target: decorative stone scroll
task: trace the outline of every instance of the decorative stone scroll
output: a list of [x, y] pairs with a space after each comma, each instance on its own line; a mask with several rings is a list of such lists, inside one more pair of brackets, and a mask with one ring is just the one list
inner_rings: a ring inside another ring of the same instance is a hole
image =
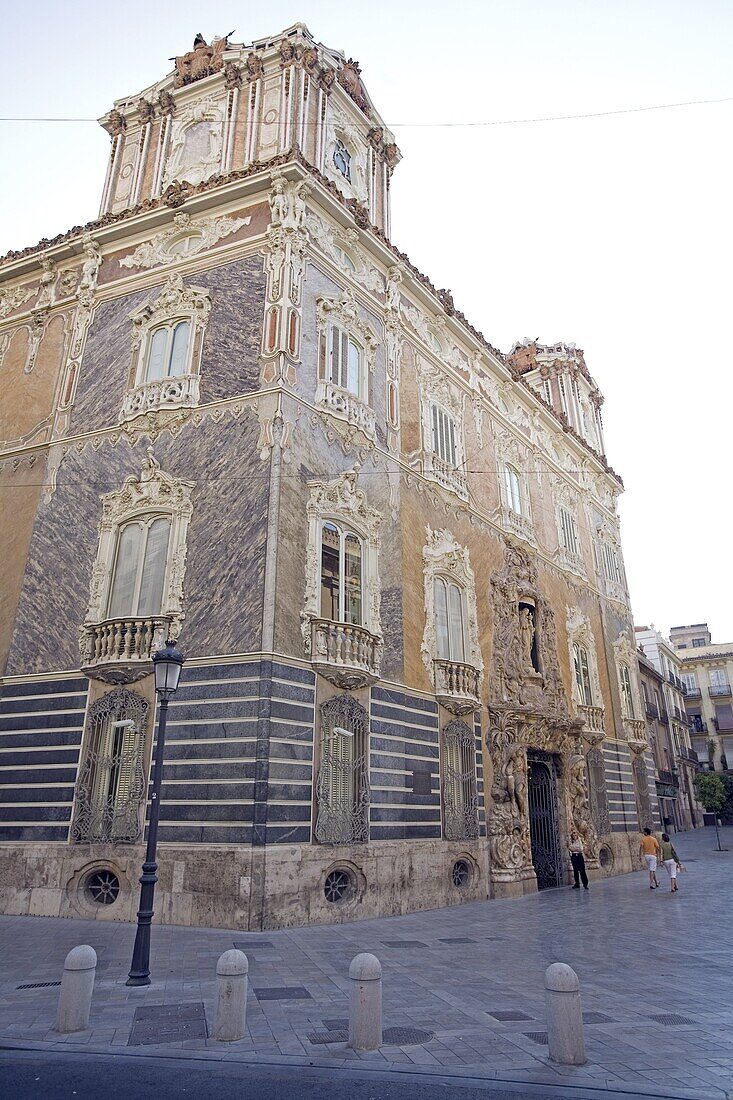
[[197, 219], [192, 218], [189, 214], [181, 212], [174, 215], [172, 225], [137, 247], [133, 254], [121, 258], [119, 262], [120, 267], [135, 268], [149, 268], [159, 265], [194, 256], [218, 243], [222, 239], [234, 233], [251, 222], [251, 216], [244, 218], [235, 218], [224, 216], [213, 216]]
[[6, 289], [0, 288], [0, 319], [2, 319], [14, 310], [27, 302], [33, 297], [36, 292], [34, 287], [22, 286], [18, 286]]

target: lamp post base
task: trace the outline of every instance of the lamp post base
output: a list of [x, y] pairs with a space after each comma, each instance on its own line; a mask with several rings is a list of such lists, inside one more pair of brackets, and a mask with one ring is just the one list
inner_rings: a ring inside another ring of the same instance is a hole
[[150, 954], [150, 936], [153, 914], [154, 892], [157, 881], [157, 862], [146, 862], [143, 866], [143, 872], [139, 881], [141, 885], [140, 907], [137, 914], [137, 928], [131, 966], [126, 986], [143, 986], [151, 984], [149, 964]]

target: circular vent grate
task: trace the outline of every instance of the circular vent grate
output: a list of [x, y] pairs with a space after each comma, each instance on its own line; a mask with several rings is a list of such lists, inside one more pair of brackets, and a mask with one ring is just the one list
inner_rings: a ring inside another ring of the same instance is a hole
[[90, 901], [98, 905], [111, 905], [116, 901], [120, 890], [119, 879], [112, 871], [105, 869], [93, 872], [88, 877], [85, 884], [85, 892]]
[[353, 886], [353, 880], [349, 872], [343, 869], [337, 868], [328, 873], [325, 880], [324, 887], [324, 894], [327, 901], [333, 903], [341, 902], [345, 900], [350, 896]]
[[471, 868], [469, 863], [465, 860], [457, 860], [454, 864], [452, 870], [452, 881], [454, 886], [460, 889], [469, 886], [471, 879]]

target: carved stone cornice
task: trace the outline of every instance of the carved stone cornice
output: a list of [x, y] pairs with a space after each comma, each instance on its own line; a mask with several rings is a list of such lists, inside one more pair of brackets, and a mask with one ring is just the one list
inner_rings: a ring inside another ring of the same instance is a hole
[[[178, 213], [173, 216], [173, 224], [147, 241], [139, 245], [132, 254], [119, 259], [120, 267], [150, 268], [155, 266], [194, 256], [207, 249], [251, 222], [251, 216], [241, 218], [213, 215], [207, 217], [195, 219], [186, 213]], [[184, 255], [177, 254], [172, 250], [178, 242], [186, 239], [186, 250]]]

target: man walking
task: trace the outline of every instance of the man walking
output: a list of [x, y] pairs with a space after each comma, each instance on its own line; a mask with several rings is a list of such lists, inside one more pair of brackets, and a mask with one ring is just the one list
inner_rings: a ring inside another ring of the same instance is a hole
[[639, 852], [641, 858], [642, 856], [649, 872], [650, 884], [650, 889], [656, 889], [660, 885], [656, 876], [657, 862], [661, 855], [661, 848], [656, 838], [651, 834], [651, 829], [646, 827], [641, 840]]
[[572, 830], [570, 834], [570, 839], [569, 848], [574, 877], [574, 882], [573, 889], [579, 889], [581, 880], [584, 888], [588, 891], [588, 879], [585, 865], [583, 844], [576, 830]]

